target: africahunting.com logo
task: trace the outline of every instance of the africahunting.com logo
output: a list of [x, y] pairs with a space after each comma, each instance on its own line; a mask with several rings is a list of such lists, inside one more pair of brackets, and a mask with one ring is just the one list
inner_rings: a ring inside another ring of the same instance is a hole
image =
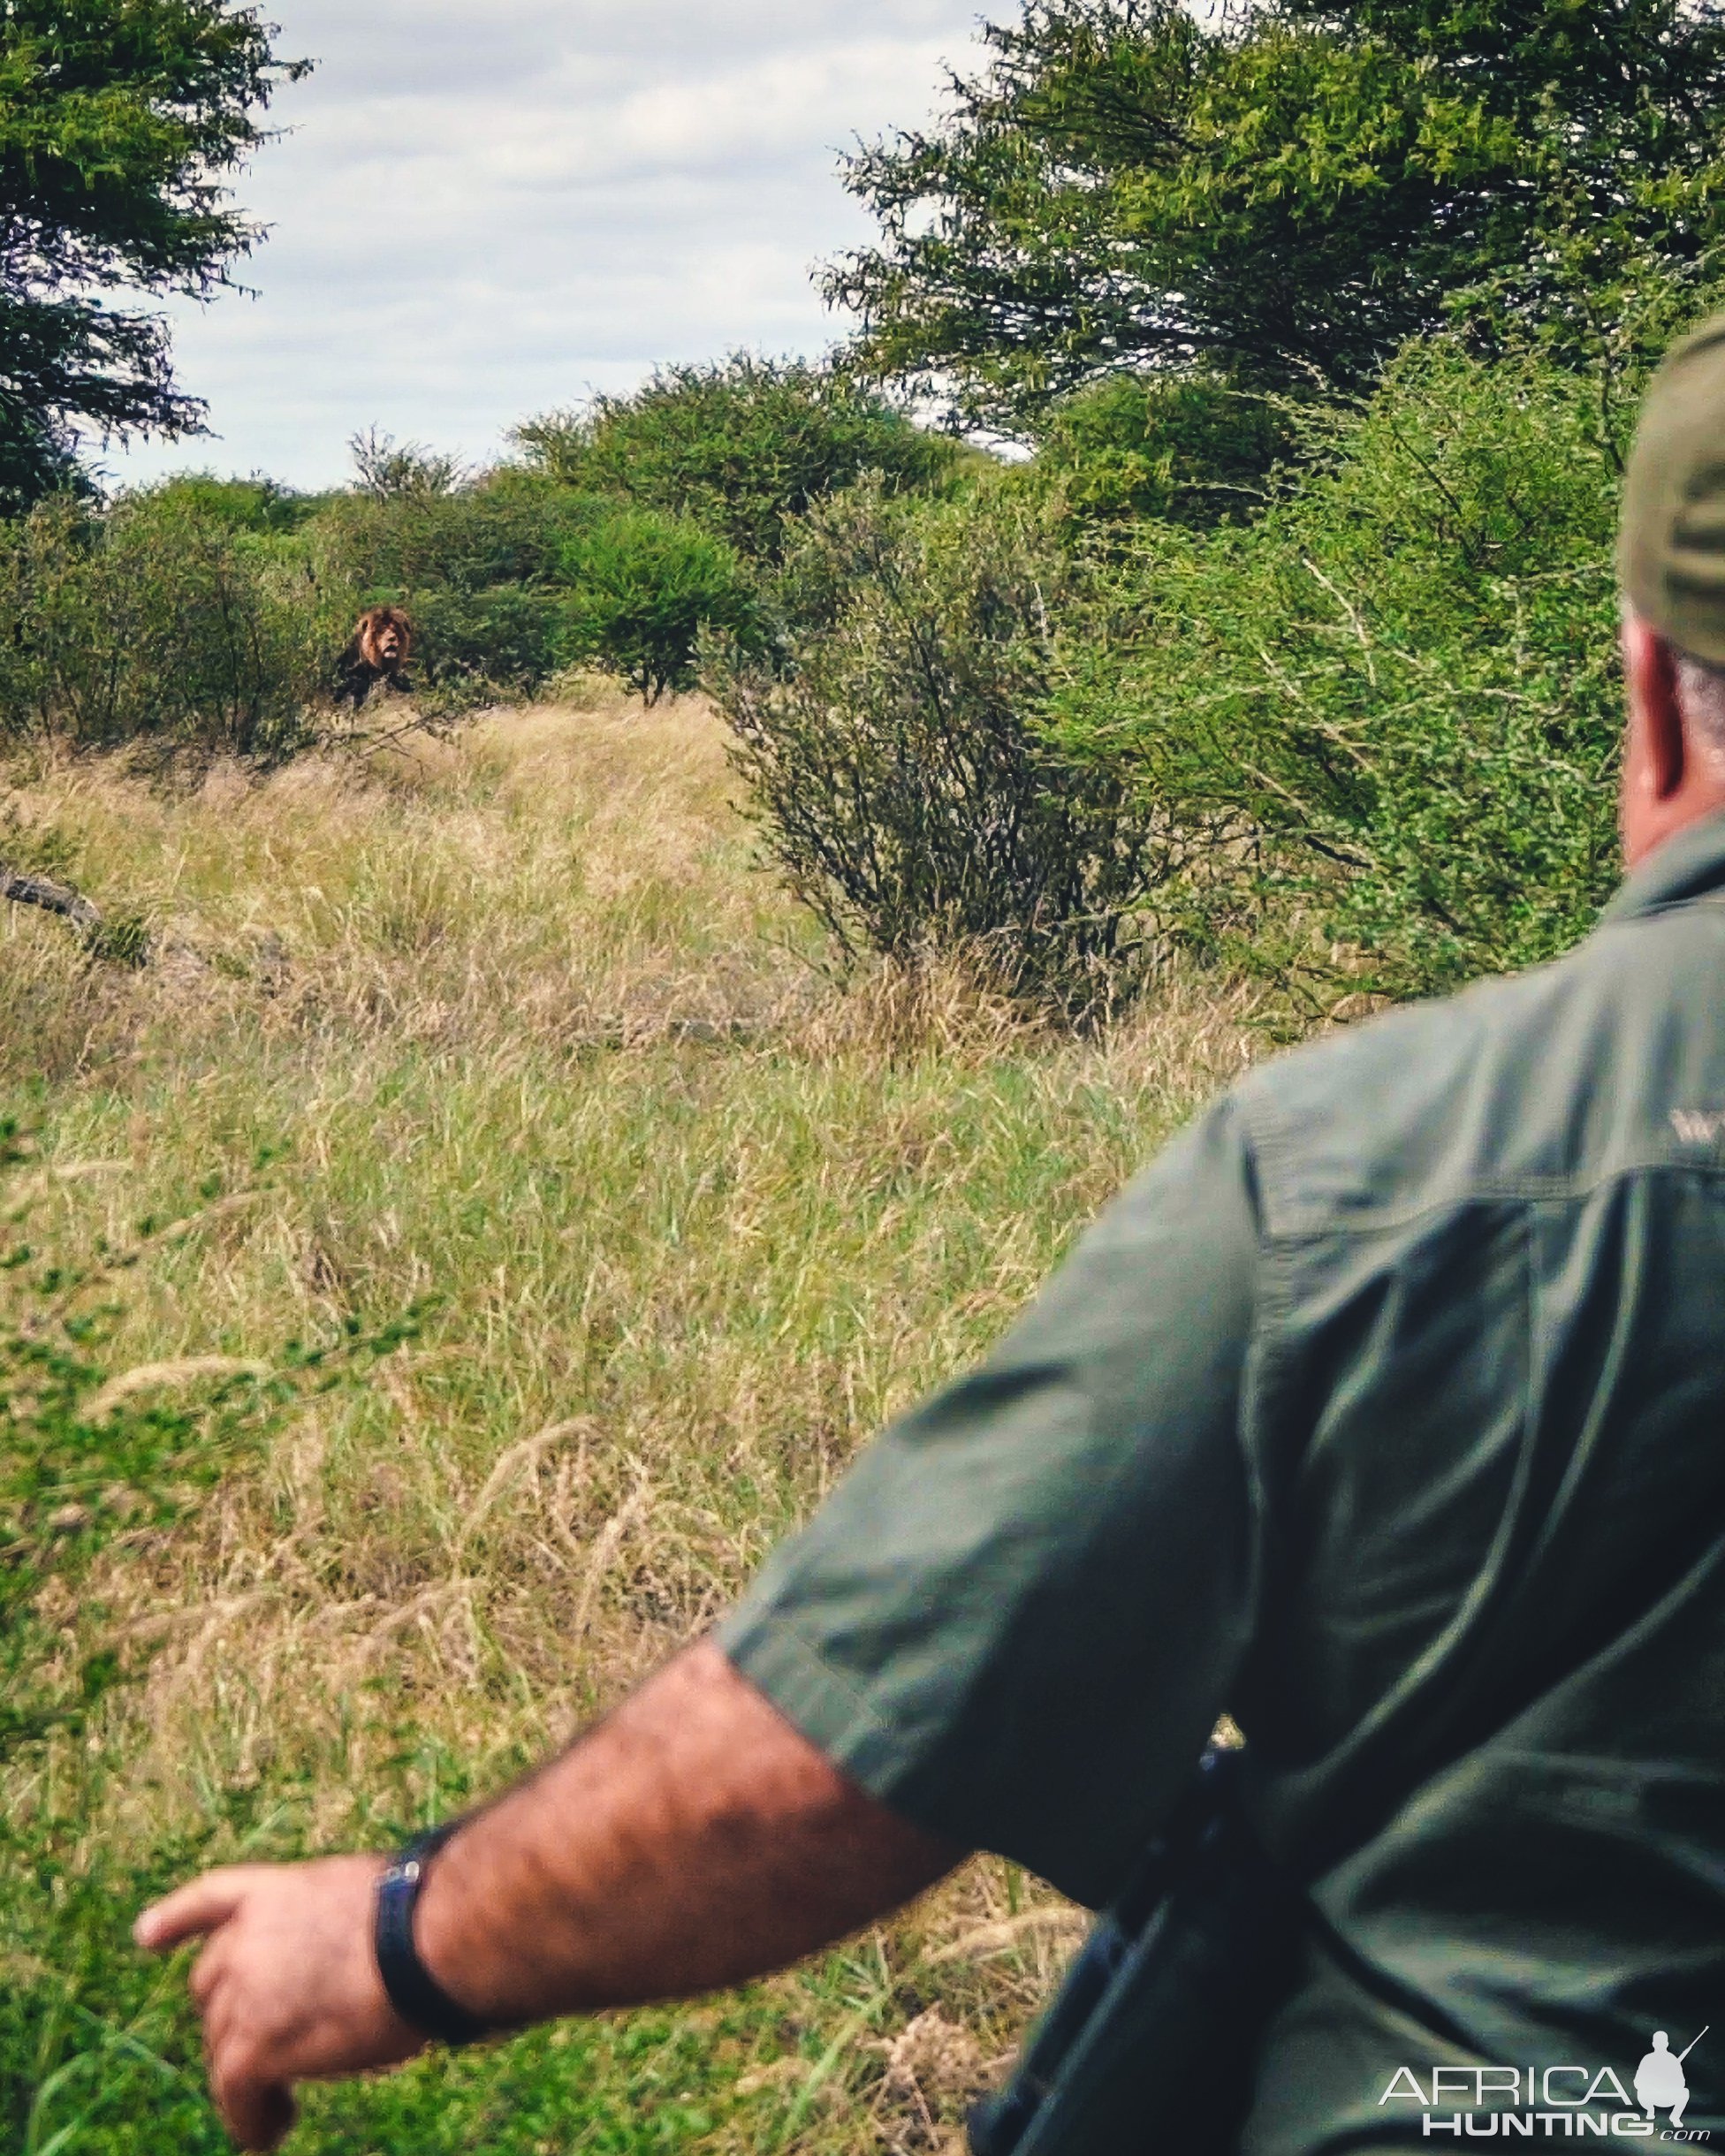
[[1705, 2029], [1680, 2052], [1673, 2051], [1668, 2031], [1654, 2031], [1651, 2046], [1633, 2075], [1631, 2093], [1614, 2069], [1565, 2064], [1539, 2068], [1445, 2067], [1397, 2069], [1379, 2100], [1379, 2107], [1419, 2106], [1424, 2136], [1462, 2138], [1655, 2137], [1664, 2142], [1707, 2143], [1711, 2130], [1683, 2123], [1690, 2094], [1683, 2063], [1708, 2031]]

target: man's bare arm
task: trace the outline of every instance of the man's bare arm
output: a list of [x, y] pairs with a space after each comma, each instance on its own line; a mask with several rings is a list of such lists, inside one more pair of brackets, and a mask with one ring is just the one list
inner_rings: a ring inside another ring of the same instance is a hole
[[673, 1664], [594, 1734], [462, 1831], [435, 1863], [420, 1905], [417, 1935], [426, 1963], [460, 2001], [485, 2019], [513, 2023], [709, 1991], [784, 1966], [909, 1900], [948, 1871], [962, 1855], [885, 1811], [833, 1768], [711, 1644], [700, 1645]]
[[[904, 1903], [943, 1875], [964, 1855], [885, 1811], [838, 1771], [707, 1643], [687, 1651], [568, 1751], [464, 1826], [431, 1864], [414, 1929], [422, 1958], [450, 1994], [482, 2019], [508, 2025], [709, 1990], [786, 1965]], [[248, 2147], [272, 2147], [293, 2121], [292, 2085], [401, 2062], [422, 2046], [388, 2005], [371, 1952], [373, 1897], [383, 1859], [356, 1856], [296, 1866], [235, 1868], [194, 1881], [139, 1919], [139, 1943], [159, 1952], [196, 1936], [208, 1940], [192, 1982], [203, 2022], [212, 2089], [234, 2136]]]

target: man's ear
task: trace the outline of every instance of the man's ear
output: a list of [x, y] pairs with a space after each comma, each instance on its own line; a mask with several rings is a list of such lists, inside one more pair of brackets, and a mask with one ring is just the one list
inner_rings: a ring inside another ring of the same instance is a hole
[[1684, 723], [1677, 681], [1677, 657], [1673, 647], [1645, 620], [1631, 613], [1625, 619], [1622, 638], [1630, 732], [1630, 759], [1649, 805], [1666, 803], [1682, 790], [1689, 769]]

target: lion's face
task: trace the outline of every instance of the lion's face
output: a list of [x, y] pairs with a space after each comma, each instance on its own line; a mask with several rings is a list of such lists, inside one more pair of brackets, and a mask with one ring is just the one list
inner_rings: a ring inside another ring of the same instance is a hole
[[410, 645], [410, 633], [405, 619], [393, 609], [375, 609], [362, 619], [359, 629], [360, 648], [366, 663], [375, 670], [385, 673], [395, 673], [406, 661]]

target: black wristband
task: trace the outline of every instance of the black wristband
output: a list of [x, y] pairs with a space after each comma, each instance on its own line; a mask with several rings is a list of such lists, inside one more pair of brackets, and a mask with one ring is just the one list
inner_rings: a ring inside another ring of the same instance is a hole
[[376, 1891], [374, 1943], [377, 1968], [386, 1993], [398, 2016], [426, 2036], [455, 2048], [475, 2043], [493, 2031], [445, 1993], [419, 1956], [414, 1936], [414, 1912], [429, 1862], [455, 1830], [458, 1821], [409, 1841], [379, 1880]]

